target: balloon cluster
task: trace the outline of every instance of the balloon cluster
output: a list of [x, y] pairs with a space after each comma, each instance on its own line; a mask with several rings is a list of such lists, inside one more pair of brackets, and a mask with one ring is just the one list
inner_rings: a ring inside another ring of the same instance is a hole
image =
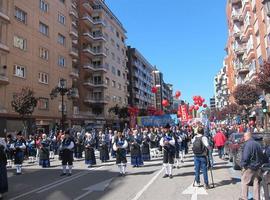
[[169, 105], [169, 101], [167, 99], [163, 99], [162, 101], [162, 105], [165, 107], [168, 107]]
[[190, 106], [189, 111], [192, 112], [193, 110], [197, 110], [195, 111], [199, 110], [200, 107], [207, 108], [207, 104], [203, 103], [205, 102], [205, 99], [203, 97], [199, 96], [195, 96], [193, 97], [194, 105]]
[[158, 91], [158, 89], [155, 85], [154, 88], [153, 86], [151, 90], [152, 92], [152, 93], [156, 94]]

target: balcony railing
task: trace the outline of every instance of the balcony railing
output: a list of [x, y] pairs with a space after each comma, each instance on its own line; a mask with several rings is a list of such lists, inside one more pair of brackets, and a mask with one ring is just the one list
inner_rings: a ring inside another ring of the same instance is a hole
[[102, 65], [97, 65], [87, 64], [83, 66], [84, 69], [92, 71], [96, 71], [97, 72], [98, 71], [107, 72], [107, 69]]
[[87, 97], [86, 97], [84, 101], [85, 103], [94, 104], [106, 104], [109, 102], [103, 97], [97, 97], [89, 96]]
[[0, 85], [5, 85], [9, 84], [9, 78], [8, 80], [6, 69], [2, 66], [0, 69]]
[[73, 8], [71, 8], [69, 14], [76, 19], [78, 19], [78, 15], [77, 10], [76, 10]]
[[77, 78], [79, 77], [79, 70], [75, 68], [74, 67], [70, 73], [70, 76]]
[[78, 30], [76, 29], [72, 26], [71, 30], [70, 31], [70, 35], [74, 37], [72, 38], [78, 38]]
[[0, 18], [4, 19], [6, 21], [10, 22], [10, 18], [7, 14], [7, 9], [6, 9], [2, 7], [0, 7]]
[[106, 41], [106, 40], [103, 34], [102, 33], [98, 33], [94, 34], [90, 32], [87, 32], [83, 33], [83, 36], [87, 37], [85, 38], [91, 41], [98, 40], [102, 40]]
[[107, 88], [108, 87], [107, 84], [106, 84], [102, 81], [94, 81], [90, 79], [88, 79], [84, 84], [85, 86], [94, 87], [100, 87]]
[[102, 49], [96, 49], [89, 47], [87, 47], [83, 49], [83, 53], [84, 52], [91, 56], [102, 56], [106, 57], [107, 56], [106, 53], [104, 53]]
[[94, 25], [100, 25], [105, 26], [104, 20], [100, 19], [94, 19], [90, 16], [87, 14], [85, 15], [84, 15], [82, 19], [87, 23], [87, 25], [91, 26]]
[[72, 47], [70, 51], [70, 55], [73, 57], [77, 58], [79, 54], [79, 52], [77, 48], [73, 47]]

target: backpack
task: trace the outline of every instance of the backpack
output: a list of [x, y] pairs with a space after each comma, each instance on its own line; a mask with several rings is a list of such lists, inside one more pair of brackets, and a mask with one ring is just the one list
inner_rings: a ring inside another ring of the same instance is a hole
[[192, 149], [194, 154], [197, 155], [204, 155], [206, 151], [206, 149], [203, 143], [202, 138], [203, 137], [195, 137], [195, 141], [194, 141]]

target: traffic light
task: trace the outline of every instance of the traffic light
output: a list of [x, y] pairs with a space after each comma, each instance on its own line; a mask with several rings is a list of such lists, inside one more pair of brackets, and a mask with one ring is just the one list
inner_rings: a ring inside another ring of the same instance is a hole
[[266, 113], [267, 111], [267, 102], [264, 100], [262, 100], [261, 103], [263, 113]]

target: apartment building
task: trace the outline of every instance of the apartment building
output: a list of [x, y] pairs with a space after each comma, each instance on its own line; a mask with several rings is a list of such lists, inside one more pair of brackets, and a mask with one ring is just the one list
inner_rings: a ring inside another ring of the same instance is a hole
[[210, 109], [212, 110], [216, 109], [216, 104], [215, 97], [211, 97], [213, 98], [210, 98]]
[[[221, 109], [228, 105], [229, 99], [228, 81], [227, 74], [227, 70], [226, 72], [227, 67], [226, 66], [222, 66], [224, 67], [218, 72], [219, 73], [215, 76], [214, 81], [215, 94], [214, 96], [215, 108]], [[210, 103], [211, 105], [211, 102]]]
[[128, 46], [127, 50], [128, 62], [127, 66], [129, 70], [129, 83], [130, 83], [128, 88], [130, 96], [129, 99], [129, 105], [138, 107], [139, 108], [147, 109], [149, 107], [154, 106], [154, 96], [151, 90], [154, 85], [153, 75], [152, 74], [154, 70], [154, 68], [144, 57], [136, 48], [131, 48], [133, 47]]
[[[78, 75], [73, 67], [73, 60], [79, 55], [71, 43], [76, 42], [76, 26], [74, 29], [72, 22], [78, 15], [74, 9], [75, 5], [69, 0], [56, 0], [52, 1], [46, 0], [30, 0], [26, 1], [6, 0], [0, 0], [0, 20], [1, 24], [0, 29], [0, 109], [0, 133], [19, 130], [22, 130], [22, 124], [18, 116], [13, 110], [11, 106], [13, 95], [20, 91], [24, 87], [29, 87], [34, 90], [36, 97], [39, 97], [38, 105], [33, 114], [32, 125], [48, 130], [54, 124], [59, 123], [61, 116], [61, 103], [60, 98], [50, 99], [50, 93], [52, 89], [58, 85], [60, 79], [66, 79], [66, 87], [72, 87], [73, 81]], [[65, 107], [66, 117], [70, 120], [72, 112], [73, 106], [72, 101], [65, 99]]]
[[102, 128], [105, 124], [110, 125], [114, 123], [118, 120], [113, 114], [108, 112], [110, 108], [116, 105], [123, 106], [127, 106], [128, 102], [128, 70], [126, 65], [127, 61], [125, 40], [126, 38], [126, 31], [121, 23], [117, 18], [102, 0], [78, 0], [79, 20], [79, 53], [80, 77], [79, 92], [80, 96], [79, 103], [75, 110], [74, 115], [78, 122], [82, 122], [96, 128]]
[[[266, 24], [269, 23], [269, 19], [267, 16], [266, 10], [263, 5], [262, 0], [228, 0], [226, 9], [227, 13], [228, 33], [228, 38], [226, 48], [227, 56], [224, 60], [227, 66], [228, 88], [231, 95], [232, 93], [236, 85], [250, 82], [255, 78], [255, 74], [259, 71], [261, 65], [268, 59], [270, 51], [269, 50], [269, 32], [270, 28]], [[232, 95], [230, 97], [230, 101], [233, 101]]]
[[[173, 85], [165, 83], [164, 79], [163, 78], [163, 73], [161, 72], [155, 67], [155, 69], [153, 72], [154, 82], [154, 86], [156, 86], [158, 90], [156, 94], [154, 96], [155, 106], [157, 110], [167, 111], [167, 110], [171, 109], [171, 107], [173, 103]], [[168, 100], [170, 104], [168, 107], [164, 107], [162, 104], [163, 99], [167, 99]]]

